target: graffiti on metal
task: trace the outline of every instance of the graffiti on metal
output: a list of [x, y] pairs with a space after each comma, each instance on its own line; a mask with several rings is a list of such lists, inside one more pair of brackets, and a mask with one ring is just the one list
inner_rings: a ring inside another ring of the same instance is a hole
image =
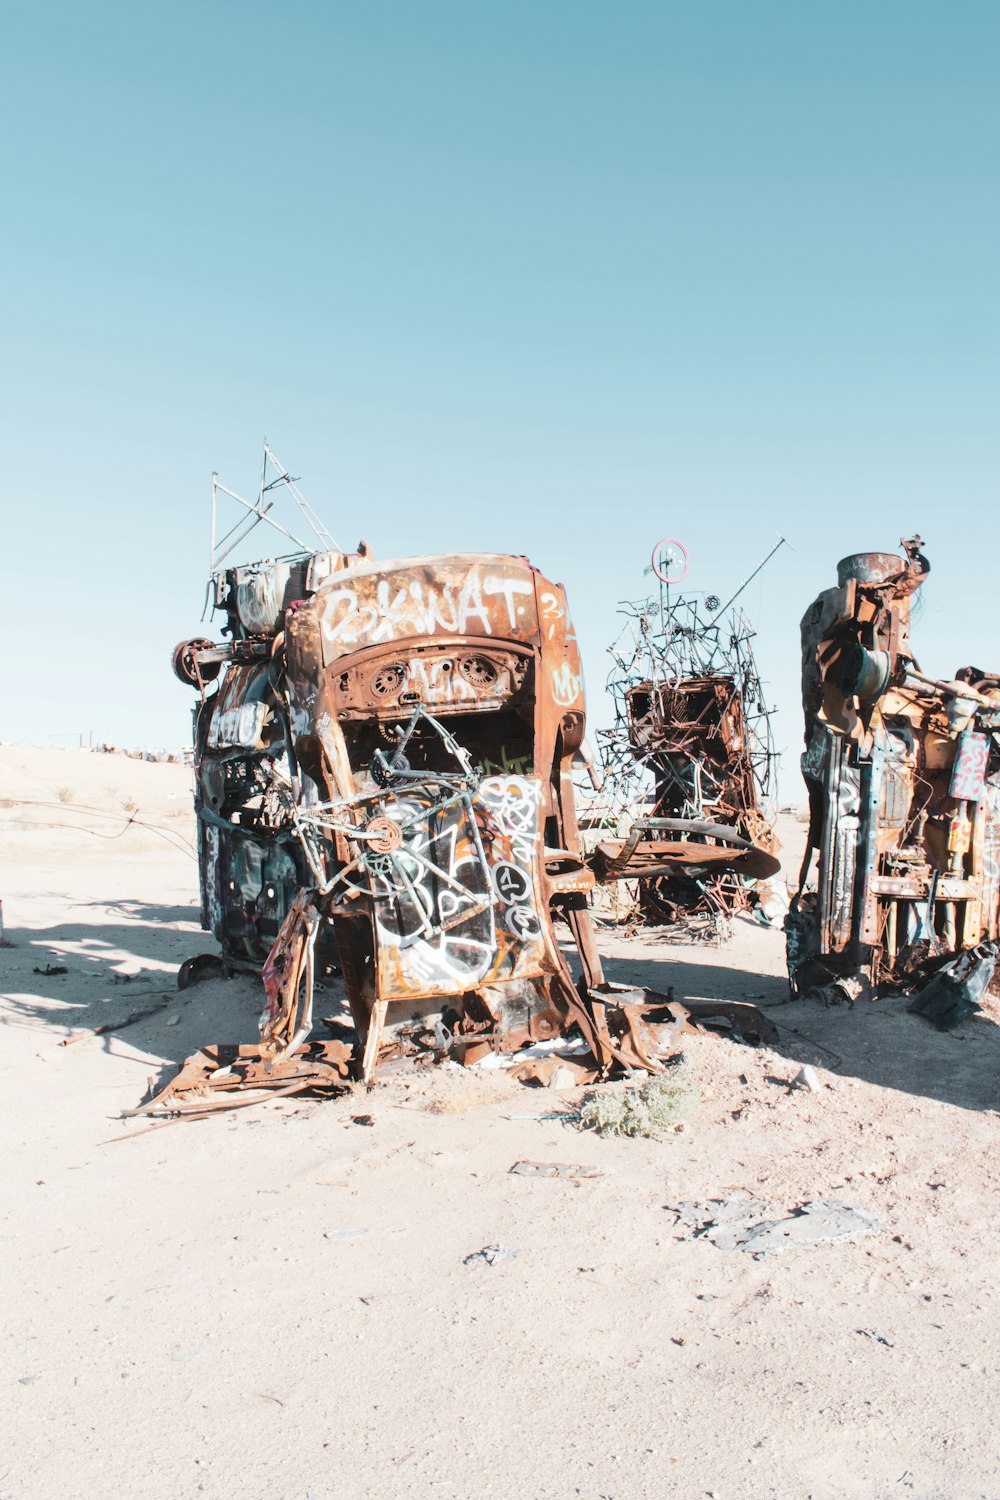
[[1000, 936], [1000, 882], [996, 866], [1000, 839], [1000, 677], [968, 666], [946, 681], [928, 677], [918, 668], [909, 640], [911, 601], [931, 572], [919, 535], [901, 541], [901, 553], [858, 553], [840, 561], [837, 586], [821, 593], [802, 619], [802, 684], [806, 745], [801, 764], [810, 802], [809, 848], [788, 925], [787, 959], [792, 992], [833, 990], [853, 996], [886, 983], [911, 985], [950, 954], [971, 950]]
[[348, 649], [414, 638], [432, 638], [439, 635], [532, 637], [536, 628], [535, 586], [529, 569], [510, 560], [501, 571], [501, 558], [493, 566], [458, 557], [384, 565], [394, 571], [358, 569], [340, 578], [324, 595], [321, 619], [328, 660]]

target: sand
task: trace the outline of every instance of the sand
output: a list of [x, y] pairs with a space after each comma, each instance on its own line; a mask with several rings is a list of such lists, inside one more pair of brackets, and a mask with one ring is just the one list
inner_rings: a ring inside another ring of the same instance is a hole
[[[189, 770], [117, 757], [0, 747], [1, 898], [10, 948], [0, 950], [3, 1092], [2, 1267], [6, 1292], [0, 1367], [0, 1500], [397, 1500], [637, 1500], [641, 1497], [943, 1497], [1000, 1496], [1000, 1458], [991, 1428], [998, 1355], [996, 1273], [1000, 1030], [992, 1010], [944, 1037], [894, 999], [835, 1009], [786, 999], [782, 934], [741, 919], [724, 949], [601, 936], [610, 976], [684, 994], [756, 999], [782, 1028], [778, 1048], [754, 1050], [709, 1034], [687, 1042], [684, 1069], [697, 1097], [684, 1129], [659, 1140], [603, 1139], [545, 1115], [577, 1108], [577, 1092], [523, 1088], [498, 1071], [450, 1069], [389, 1079], [369, 1093], [323, 1103], [286, 1101], [134, 1135], [143, 1122], [119, 1118], [158, 1076], [204, 1041], [254, 1040], [261, 995], [253, 976], [175, 990], [178, 963], [213, 946], [198, 924]], [[671, 1205], [744, 1192], [788, 1210], [817, 1197], [853, 1202], [877, 1218], [881, 1234], [760, 1259], [695, 1238], [674, 1220]], [[602, 1174], [578, 1180], [510, 1174], [519, 1159], [584, 1165]], [[801, 823], [782, 820], [790, 870], [801, 852]], [[465, 1258], [494, 1243], [518, 1252], [490, 1263]], [[161, 1011], [128, 1027], [115, 1022], [163, 999]], [[64, 1047], [64, 1039], [99, 1022], [113, 1029]], [[808, 1062], [819, 1092], [789, 1086]]]

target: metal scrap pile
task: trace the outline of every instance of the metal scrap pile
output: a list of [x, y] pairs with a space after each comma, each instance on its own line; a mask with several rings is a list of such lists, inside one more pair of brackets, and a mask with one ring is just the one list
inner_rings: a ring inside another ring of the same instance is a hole
[[[810, 802], [809, 840], [798, 891], [786, 924], [788, 969], [793, 994], [815, 990], [852, 999], [883, 984], [912, 989], [953, 955], [978, 950], [984, 963], [1000, 928], [1000, 677], [969, 666], [944, 682], [921, 673], [909, 640], [911, 601], [930, 571], [919, 536], [902, 542], [904, 556], [868, 552], [847, 557], [838, 566], [838, 586], [821, 593], [802, 619], [802, 685], [807, 745], [801, 762]], [[815, 882], [809, 875], [818, 854]]]
[[[239, 1086], [336, 1087], [349, 1076], [370, 1082], [380, 1064], [396, 1058], [476, 1060], [491, 1051], [511, 1053], [578, 1029], [595, 1077], [617, 1068], [660, 1071], [690, 1013], [662, 996], [606, 984], [586, 903], [594, 879], [580, 849], [571, 772], [586, 727], [580, 660], [563, 590], [521, 558], [488, 554], [374, 562], [363, 545], [350, 555], [331, 545], [283, 560], [222, 569], [213, 543], [213, 600], [226, 617], [226, 642], [186, 641], [175, 653], [176, 672], [200, 691], [194, 723], [203, 925], [216, 935], [228, 965], [262, 968], [266, 1000], [259, 1048], [211, 1048], [189, 1061], [160, 1104], [229, 1094]], [[352, 1039], [310, 1044], [316, 975], [335, 965], [343, 975], [353, 1023]], [[583, 973], [578, 984], [554, 933], [556, 916], [569, 925]], [[281, 467], [249, 510], [253, 525], [266, 518], [268, 489], [294, 483]], [[731, 1024], [759, 1031], [764, 1020], [748, 1005]]]
[[594, 865], [600, 881], [617, 881], [597, 910], [617, 922], [661, 924], [684, 936], [717, 940], [726, 934], [732, 913], [751, 907], [756, 881], [778, 870], [771, 801], [773, 754], [769, 716], [751, 645], [754, 632], [740, 610], [689, 594], [672, 594], [660, 544], [653, 561], [661, 580], [660, 598], [620, 606], [627, 622], [610, 651], [614, 665], [607, 684], [615, 706], [615, 727], [599, 734], [604, 778], [602, 791], [588, 808], [587, 841], [594, 849]]

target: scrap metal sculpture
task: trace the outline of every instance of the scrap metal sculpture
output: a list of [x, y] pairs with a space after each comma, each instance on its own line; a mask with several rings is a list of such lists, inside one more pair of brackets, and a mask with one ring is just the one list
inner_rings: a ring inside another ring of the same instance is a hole
[[[883, 984], [909, 988], [951, 957], [997, 939], [1000, 928], [1000, 677], [968, 666], [949, 681], [938, 681], [921, 673], [909, 639], [911, 602], [930, 572], [920, 536], [901, 541], [903, 555], [864, 553], [845, 558], [838, 566], [838, 586], [821, 593], [802, 620], [802, 690], [806, 737], [802, 766], [810, 804], [809, 838], [798, 891], [786, 923], [788, 970], [793, 994], [813, 990], [852, 999]], [[818, 855], [815, 883], [806, 884]]]
[[614, 664], [607, 683], [615, 708], [615, 727], [598, 734], [605, 779], [600, 795], [591, 802], [587, 823], [599, 880], [620, 882], [604, 905], [615, 920], [667, 924], [692, 936], [717, 937], [734, 911], [749, 907], [753, 882], [778, 870], [771, 804], [773, 753], [769, 715], [752, 649], [753, 631], [742, 611], [713, 597], [671, 593], [671, 586], [686, 574], [686, 554], [677, 542], [658, 543], [652, 566], [660, 581], [659, 598], [619, 606], [627, 622], [609, 652]]
[[[678, 1008], [662, 996], [605, 983], [586, 903], [594, 879], [581, 854], [571, 772], [586, 729], [582, 670], [564, 591], [521, 558], [482, 553], [375, 562], [362, 543], [354, 554], [332, 548], [213, 572], [212, 599], [225, 615], [227, 642], [189, 641], [175, 651], [175, 670], [201, 693], [195, 716], [195, 765], [203, 924], [216, 935], [228, 965], [261, 968], [266, 998], [259, 1049], [208, 1049], [190, 1062], [169, 1091], [172, 1099], [197, 1091], [346, 1077], [371, 1081], [379, 1064], [393, 1057], [456, 1058], [465, 1062], [557, 1037], [575, 1024], [589, 1048], [596, 1076], [617, 1066], [657, 1071], [677, 1046]], [[342, 971], [356, 1034], [356, 1054], [342, 1042], [309, 1043], [316, 975], [334, 963]], [[274, 483], [294, 484], [284, 471], [267, 484], [267, 449], [258, 504], [242, 502], [255, 524], [268, 519], [265, 499]], [[557, 915], [568, 923], [583, 975], [578, 984], [553, 929]], [[759, 1034], [762, 1018], [746, 1006], [744, 1023]]]

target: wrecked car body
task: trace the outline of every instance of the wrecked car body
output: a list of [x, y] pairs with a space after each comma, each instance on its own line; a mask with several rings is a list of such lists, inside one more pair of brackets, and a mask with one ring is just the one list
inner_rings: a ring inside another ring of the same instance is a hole
[[181, 665], [187, 680], [218, 676], [220, 655], [227, 657], [220, 684], [198, 707], [195, 739], [203, 919], [230, 962], [262, 965], [267, 1004], [265, 1038], [276, 1049], [290, 1050], [310, 1024], [303, 997], [312, 990], [317, 964], [336, 961], [342, 968], [369, 1078], [383, 1052], [449, 1036], [463, 1057], [554, 1036], [585, 1009], [551, 926], [556, 907], [577, 936], [588, 986], [603, 982], [584, 907], [591, 878], [578, 849], [570, 769], [584, 729], [582, 672], [564, 593], [522, 559], [485, 555], [374, 562], [362, 551], [228, 570], [214, 584], [233, 644], [187, 643]]
[[973, 667], [962, 668], [951, 681], [937, 681], [921, 672], [909, 639], [911, 603], [930, 571], [920, 537], [902, 541], [902, 555], [864, 552], [839, 563], [837, 586], [821, 593], [802, 620], [802, 690], [807, 744], [801, 765], [809, 796], [809, 835], [798, 891], [786, 922], [788, 973], [793, 994], [819, 990], [835, 998], [854, 998], [884, 985], [910, 989], [951, 957], [997, 940], [1000, 914], [1000, 677]]
[[[203, 926], [216, 935], [226, 967], [259, 970], [265, 994], [258, 1047], [214, 1044], [188, 1060], [156, 1105], [186, 1114], [223, 1106], [237, 1090], [327, 1091], [372, 1081], [379, 1067], [453, 1059], [471, 1065], [491, 1052], [510, 1054], [576, 1033], [574, 1066], [586, 1077], [606, 1077], [611, 1069], [661, 1071], [684, 1031], [707, 1019], [752, 1042], [768, 1027], [755, 1006], [696, 1002], [685, 1008], [671, 996], [606, 982], [586, 901], [595, 880], [581, 850], [572, 776], [586, 724], [582, 666], [564, 591], [521, 556], [465, 554], [376, 561], [363, 543], [352, 554], [330, 546], [277, 560], [213, 570], [210, 600], [226, 617], [223, 642], [193, 639], [174, 651], [175, 672], [198, 691], [194, 754]], [[312, 1040], [316, 984], [336, 969], [342, 977], [350, 1014], [325, 1020], [334, 1040]], [[267, 448], [257, 505], [240, 500], [255, 525], [267, 518], [269, 489], [294, 483]], [[203, 954], [182, 968], [181, 984], [219, 961]], [[579, 980], [555, 930], [564, 921], [575, 946]], [[279, 477], [265, 484], [269, 458]]]
[[599, 735], [605, 786], [588, 807], [587, 837], [599, 881], [617, 883], [603, 909], [618, 922], [664, 924], [691, 936], [718, 938], [733, 912], [751, 907], [755, 884], [778, 871], [771, 799], [773, 761], [769, 717], [752, 651], [753, 630], [740, 610], [688, 594], [673, 594], [662, 578], [659, 598], [620, 606], [628, 621], [610, 652], [614, 665], [607, 684], [615, 705], [615, 726]]
[[586, 911], [586, 893], [593, 880], [579, 853], [570, 772], [585, 724], [581, 663], [563, 592], [520, 558], [479, 555], [357, 564], [288, 616], [285, 633], [286, 681], [294, 752], [305, 792], [293, 812], [326, 924], [332, 926], [363, 1052], [362, 1077], [369, 1079], [381, 1057], [443, 1044], [462, 1060], [556, 1036], [574, 1018], [598, 1038], [554, 934], [551, 919], [557, 908], [573, 929], [588, 987], [603, 981]]

